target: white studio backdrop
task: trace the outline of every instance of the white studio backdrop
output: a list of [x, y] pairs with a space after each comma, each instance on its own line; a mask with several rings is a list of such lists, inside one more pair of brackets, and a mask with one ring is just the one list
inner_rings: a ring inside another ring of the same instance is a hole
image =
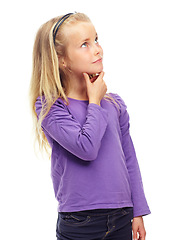
[[181, 86], [182, 74], [182, 8], [181, 1], [174, 0], [130, 1], [94, 1], [68, 1], [41, 1], [8, 1], [1, 3], [0, 11], [1, 39], [0, 49], [1, 65], [1, 125], [1, 152], [0, 185], [1, 192], [0, 203], [0, 218], [1, 222], [0, 239], [38, 240], [43, 239], [54, 240], [57, 216], [57, 203], [54, 196], [50, 173], [50, 161], [44, 157], [36, 157], [33, 148], [32, 125], [28, 99], [28, 92], [31, 74], [32, 52], [35, 35], [40, 25], [53, 17], [73, 11], [86, 13], [92, 20], [98, 33], [100, 43], [104, 50], [104, 63], [105, 79], [109, 92], [117, 93], [123, 98], [127, 105], [131, 121], [131, 133], [136, 150], [142, 174], [145, 192], [152, 214], [144, 218], [147, 234], [147, 240], [178, 239], [181, 232], [180, 228], [182, 195], [181, 191], [182, 173], [181, 175], [182, 150], [182, 106]]

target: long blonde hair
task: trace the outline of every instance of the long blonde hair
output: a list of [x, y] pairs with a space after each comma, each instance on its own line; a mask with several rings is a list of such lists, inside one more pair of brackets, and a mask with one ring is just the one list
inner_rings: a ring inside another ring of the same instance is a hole
[[[57, 17], [52, 19], [41, 26], [37, 33], [35, 40], [33, 51], [32, 75], [31, 79], [30, 88], [30, 101], [34, 124], [35, 130], [36, 138], [39, 144], [40, 150], [49, 150], [49, 145], [41, 126], [42, 121], [48, 113], [51, 107], [58, 98], [62, 98], [67, 105], [68, 103], [67, 93], [69, 86], [69, 82], [68, 75], [65, 69], [59, 67], [59, 57], [65, 57], [67, 53], [66, 52], [66, 39], [64, 35], [64, 26], [67, 24], [72, 24], [81, 21], [90, 22], [90, 20], [85, 14], [81, 13], [76, 13], [67, 18], [61, 26], [58, 31], [54, 43], [53, 36], [53, 30], [56, 24], [62, 16]], [[36, 113], [35, 104], [38, 97], [42, 98], [41, 99], [42, 105], [42, 109], [38, 119]]]

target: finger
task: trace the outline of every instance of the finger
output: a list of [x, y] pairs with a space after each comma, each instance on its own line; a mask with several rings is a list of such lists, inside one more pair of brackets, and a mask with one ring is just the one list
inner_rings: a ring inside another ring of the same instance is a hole
[[138, 233], [138, 228], [134, 226], [136, 225], [132, 224], [133, 236], [133, 240], [138, 240], [138, 236], [137, 231]]
[[139, 240], [145, 240], [145, 237], [139, 237]]
[[98, 79], [103, 79], [105, 73], [102, 71], [99, 75], [100, 76], [96, 79], [100, 80]]
[[83, 73], [83, 75], [86, 81], [87, 80], [89, 79], [89, 75], [87, 73]]
[[137, 231], [133, 230], [133, 240], [138, 240], [137, 233]]
[[92, 83], [90, 81], [89, 75], [87, 73], [83, 73], [84, 78], [86, 82], [87, 87], [88, 85], [88, 84]]
[[146, 234], [147, 233], [143, 230], [144, 231], [140, 231], [139, 234], [140, 238], [138, 239], [142, 240], [145, 240]]

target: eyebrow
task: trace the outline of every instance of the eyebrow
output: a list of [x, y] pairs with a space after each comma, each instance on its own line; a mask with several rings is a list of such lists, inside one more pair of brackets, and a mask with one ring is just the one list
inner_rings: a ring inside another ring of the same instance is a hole
[[[87, 39], [82, 40], [82, 42], [86, 42], [91, 39], [89, 38], [85, 38]], [[98, 37], [98, 34], [96, 32], [96, 37]]]

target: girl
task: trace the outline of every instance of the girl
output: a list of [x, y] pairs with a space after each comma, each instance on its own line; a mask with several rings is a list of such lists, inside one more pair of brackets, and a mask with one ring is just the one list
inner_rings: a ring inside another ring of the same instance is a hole
[[58, 203], [57, 239], [89, 240], [94, 239], [131, 240], [133, 231], [133, 239], [145, 239], [145, 230], [142, 216], [150, 213], [144, 193], [139, 167], [129, 131], [129, 118], [124, 101], [116, 94], [106, 94], [107, 88], [103, 79], [104, 75], [103, 68], [103, 51], [98, 42], [98, 35], [91, 21], [85, 14], [75, 13], [52, 19], [43, 25], [39, 30], [36, 37], [33, 53], [33, 69], [30, 92], [32, 110], [35, 117], [36, 131], [40, 146], [45, 147], [50, 146], [52, 150], [51, 157], [51, 174], [56, 198]]

